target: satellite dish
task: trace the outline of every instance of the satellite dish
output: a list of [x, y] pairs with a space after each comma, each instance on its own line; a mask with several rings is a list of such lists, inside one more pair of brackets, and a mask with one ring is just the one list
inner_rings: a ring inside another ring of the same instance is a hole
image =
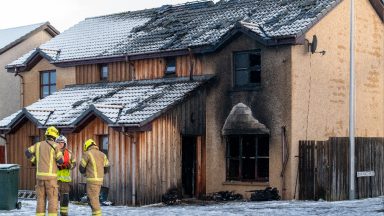
[[310, 45], [310, 50], [312, 54], [316, 52], [317, 46], [317, 36], [315, 35], [313, 35], [312, 43]]

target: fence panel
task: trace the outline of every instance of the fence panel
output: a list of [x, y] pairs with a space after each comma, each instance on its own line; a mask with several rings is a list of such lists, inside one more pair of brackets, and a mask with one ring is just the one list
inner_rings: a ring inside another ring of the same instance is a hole
[[[303, 200], [314, 200], [323, 199], [331, 201], [348, 199], [349, 195], [349, 138], [345, 137], [340, 137], [336, 138], [331, 138], [327, 141], [299, 141], [299, 198]], [[368, 177], [356, 177], [356, 197], [359, 198], [375, 197], [384, 195], [384, 138], [365, 138], [357, 137], [355, 140], [356, 145], [355, 156], [356, 171], [374, 171], [376, 176]]]

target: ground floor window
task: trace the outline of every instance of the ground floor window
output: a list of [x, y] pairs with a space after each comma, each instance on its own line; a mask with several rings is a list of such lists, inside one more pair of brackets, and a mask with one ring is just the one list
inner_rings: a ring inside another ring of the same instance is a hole
[[269, 177], [269, 135], [232, 135], [227, 137], [226, 160], [226, 180], [229, 181], [233, 180], [238, 181], [268, 181]]

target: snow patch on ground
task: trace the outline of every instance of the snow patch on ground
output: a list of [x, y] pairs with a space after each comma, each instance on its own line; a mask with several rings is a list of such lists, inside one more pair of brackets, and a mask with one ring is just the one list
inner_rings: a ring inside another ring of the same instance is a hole
[[[327, 202], [323, 201], [281, 201], [259, 202], [237, 202], [221, 203], [210, 205], [188, 205], [170, 206], [154, 205], [142, 207], [112, 206], [102, 206], [103, 215], [119, 216], [124, 215], [138, 215], [142, 216], [165, 215], [169, 216], [176, 215], [190, 215], [219, 216], [226, 215], [230, 216], [235, 215], [258, 215], [262, 216], [266, 215], [283, 216], [304, 215], [308, 216], [323, 215], [340, 215], [357, 216], [384, 215], [384, 197], [373, 198], [360, 200], [348, 201]], [[33, 215], [35, 211], [36, 201], [26, 200], [21, 200], [23, 206], [20, 210], [0, 211], [0, 216], [11, 216], [9, 215], [26, 216]], [[77, 205], [70, 203], [70, 215], [90, 215], [91, 211], [90, 207], [85, 205]]]

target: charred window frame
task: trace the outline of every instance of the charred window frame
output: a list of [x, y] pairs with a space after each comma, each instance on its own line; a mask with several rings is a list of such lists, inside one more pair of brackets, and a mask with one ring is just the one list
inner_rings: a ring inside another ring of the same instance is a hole
[[108, 81], [109, 71], [108, 64], [103, 64], [99, 65], [100, 81]]
[[49, 71], [41, 71], [40, 74], [40, 97], [41, 99], [54, 93], [55, 91], [56, 93], [56, 70], [51, 70]]
[[227, 137], [226, 160], [226, 181], [240, 181], [251, 182], [255, 181], [262, 182], [267, 182], [269, 179], [269, 135], [233, 135]]
[[108, 135], [100, 135], [99, 138], [99, 146], [100, 152], [101, 150], [104, 154], [108, 156], [109, 143], [109, 139]]
[[165, 76], [171, 76], [176, 75], [176, 57], [167, 57], [165, 60], [166, 65], [165, 68]]
[[233, 52], [234, 80], [234, 88], [252, 88], [257, 87], [261, 85], [261, 50], [255, 50], [251, 51]]

